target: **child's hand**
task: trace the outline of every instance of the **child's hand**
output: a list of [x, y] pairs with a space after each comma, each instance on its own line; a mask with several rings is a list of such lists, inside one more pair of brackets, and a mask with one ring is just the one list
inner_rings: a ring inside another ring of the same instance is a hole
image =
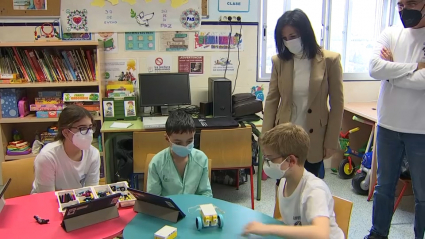
[[251, 222], [245, 227], [243, 235], [245, 236], [250, 234], [263, 235], [267, 235], [268, 233], [268, 229], [267, 231], [268, 226], [259, 222]]

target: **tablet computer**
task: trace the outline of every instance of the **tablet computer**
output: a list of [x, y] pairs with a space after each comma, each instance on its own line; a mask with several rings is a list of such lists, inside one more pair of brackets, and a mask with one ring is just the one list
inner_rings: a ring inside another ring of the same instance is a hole
[[121, 195], [120, 193], [116, 193], [105, 197], [94, 199], [94, 200], [82, 203], [69, 206], [65, 208], [65, 212], [64, 215], [63, 220], [65, 220], [76, 217], [93, 212], [111, 207], [115, 207]]
[[0, 191], [0, 199], [3, 198], [4, 194], [6, 191], [11, 182], [11, 178], [9, 178], [5, 185], [3, 187]]
[[172, 199], [165, 197], [159, 196], [145, 192], [130, 188], [128, 188], [128, 191], [139, 201], [140, 201], [151, 204], [170, 210], [178, 212], [178, 219], [176, 220], [180, 220], [186, 216], [184, 212], [178, 207]]

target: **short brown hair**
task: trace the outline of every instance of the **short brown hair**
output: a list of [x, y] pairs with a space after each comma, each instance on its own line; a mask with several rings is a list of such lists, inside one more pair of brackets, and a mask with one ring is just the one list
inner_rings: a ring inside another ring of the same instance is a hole
[[283, 156], [293, 155], [297, 157], [299, 165], [304, 165], [306, 160], [310, 145], [310, 140], [308, 135], [302, 127], [295, 125], [291, 123], [287, 123], [279, 125], [261, 135], [259, 142], [262, 147], [266, 147], [274, 152]]
[[93, 117], [91, 113], [86, 109], [80, 106], [76, 105], [68, 105], [61, 113], [58, 120], [58, 132], [56, 136], [55, 135], [55, 140], [58, 140], [63, 141], [65, 138], [63, 134], [62, 133], [63, 130], [72, 127], [73, 124], [87, 117], [91, 119], [93, 126], [95, 126], [95, 122]]

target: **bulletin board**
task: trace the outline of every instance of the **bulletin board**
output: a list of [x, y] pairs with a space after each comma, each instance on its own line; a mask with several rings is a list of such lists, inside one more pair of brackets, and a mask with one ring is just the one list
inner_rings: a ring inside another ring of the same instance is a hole
[[14, 10], [13, 5], [13, 0], [0, 0], [1, 4], [0, 5], [0, 17], [50, 17], [55, 17], [60, 16], [60, 12], [61, 0], [48, 0], [47, 3], [47, 9], [45, 10]]
[[202, 14], [200, 14], [204, 17], [207, 17], [208, 15], [208, 0], [202, 0]]

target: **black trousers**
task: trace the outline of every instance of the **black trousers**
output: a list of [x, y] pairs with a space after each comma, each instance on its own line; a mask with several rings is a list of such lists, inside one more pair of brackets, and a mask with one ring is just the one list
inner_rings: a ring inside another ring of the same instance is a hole
[[[317, 163], [310, 163], [307, 161], [306, 161], [304, 166], [307, 171], [313, 174], [317, 177], [319, 176], [319, 172], [321, 167], [322, 161], [321, 161]], [[278, 181], [277, 179], [276, 185], [279, 186], [280, 178]]]

